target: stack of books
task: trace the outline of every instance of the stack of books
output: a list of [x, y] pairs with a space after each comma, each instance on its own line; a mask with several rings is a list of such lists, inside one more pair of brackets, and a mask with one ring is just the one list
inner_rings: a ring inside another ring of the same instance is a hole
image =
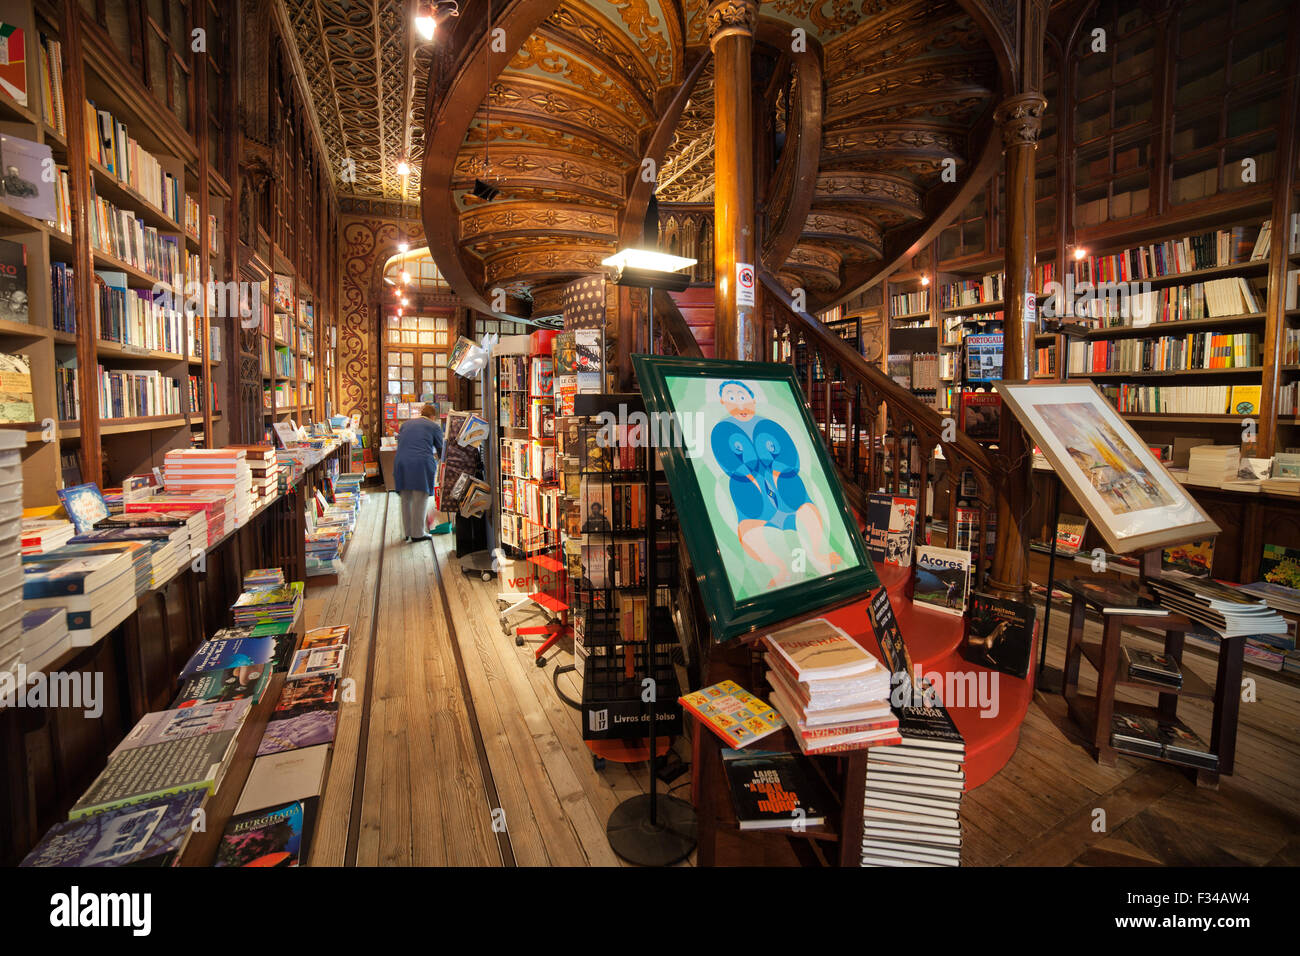
[[88, 533], [74, 536], [70, 543], [75, 545], [80, 544], [139, 542], [153, 545], [150, 588], [162, 587], [190, 561], [188, 528], [173, 526], [151, 526], [146, 527], [98, 527]]
[[196, 512], [201, 515], [204, 529], [194, 543], [199, 550], [212, 546], [229, 530], [233, 530], [233, 525], [227, 522], [234, 509], [232, 493], [227, 491], [206, 491], [202, 492], [168, 492], [147, 497], [125, 505], [125, 517], [147, 512], [163, 511], [168, 512]]
[[227, 528], [239, 527], [247, 522], [252, 510], [252, 474], [243, 449], [235, 448], [208, 449], [197, 448], [171, 450], [165, 455], [164, 474], [166, 486], [171, 492], [200, 492], [219, 491], [233, 493], [233, 525], [227, 523]]
[[281, 587], [285, 584], [285, 580], [283, 570], [279, 568], [270, 568], [268, 569], [255, 569], [246, 573], [243, 580], [243, 586], [245, 590]]
[[252, 506], [255, 508], [279, 494], [279, 485], [280, 465], [273, 447], [269, 445], [228, 446], [243, 450], [251, 475]]
[[135, 573], [131, 556], [125, 552], [118, 553], [60, 557], [42, 555], [23, 565], [22, 592], [24, 610], [42, 607], [57, 607], [65, 613], [72, 647], [91, 646], [133, 612], [136, 606]]
[[1110, 743], [1117, 751], [1142, 756], [1162, 758], [1181, 765], [1214, 771], [1218, 769], [1219, 759], [1199, 737], [1178, 719], [1159, 719], [1116, 711], [1112, 716]]
[[1237, 588], [1209, 579], [1163, 577], [1150, 579], [1147, 583], [1157, 595], [1162, 605], [1214, 630], [1224, 637], [1263, 635], [1285, 635], [1289, 631], [1286, 620], [1262, 600]]
[[1202, 445], [1191, 448], [1189, 455], [1189, 463], [1186, 483], [1219, 488], [1224, 481], [1231, 481], [1237, 478], [1240, 465], [1240, 447], [1235, 445]]
[[18, 656], [22, 630], [23, 608], [22, 580], [22, 547], [21, 532], [23, 487], [21, 454], [26, 444], [25, 432], [3, 429], [0, 433], [0, 668]]
[[22, 554], [27, 555], [50, 551], [67, 543], [75, 533], [75, 529], [71, 521], [51, 518], [32, 518], [24, 517], [22, 521], [21, 538]]
[[1179, 689], [1183, 682], [1183, 675], [1177, 661], [1169, 655], [1144, 649], [1122, 646], [1121, 651], [1123, 665], [1128, 679], [1146, 682]]
[[133, 593], [137, 597], [150, 590], [154, 585], [154, 555], [159, 546], [154, 542], [128, 540], [112, 542], [99, 541], [71, 543], [42, 555], [31, 555], [23, 557], [23, 565], [86, 556], [124, 554], [129, 558], [133, 576]]
[[30, 672], [39, 671], [55, 660], [71, 647], [66, 615], [60, 608], [45, 607], [26, 610], [22, 617], [22, 627], [17, 657], [7, 661], [2, 658], [7, 652], [0, 649], [0, 672], [11, 669], [20, 663]]
[[231, 608], [233, 618], [237, 626], [251, 626], [267, 621], [294, 621], [301, 609], [303, 597], [303, 582], [295, 582], [272, 588], [249, 590], [242, 593]]
[[890, 675], [877, 659], [825, 618], [818, 618], [766, 635], [763, 639], [772, 703], [790, 727], [803, 754], [821, 754], [853, 750], [899, 742], [898, 721], [889, 708]]
[[941, 703], [922, 704], [899, 707], [901, 744], [874, 749], [869, 753], [864, 798], [863, 866], [959, 866], [961, 843], [960, 806], [965, 783], [965, 744]]
[[114, 529], [133, 530], [162, 529], [166, 531], [168, 539], [176, 542], [186, 559], [192, 558], [207, 548], [207, 517], [202, 511], [190, 510], [181, 511], [160, 509], [152, 510], [133, 511], [103, 519], [96, 524], [94, 531]]

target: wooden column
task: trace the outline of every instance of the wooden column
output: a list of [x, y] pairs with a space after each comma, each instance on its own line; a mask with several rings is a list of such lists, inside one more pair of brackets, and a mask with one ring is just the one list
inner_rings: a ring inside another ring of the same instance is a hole
[[715, 354], [718, 359], [760, 359], [759, 331], [755, 306], [737, 304], [737, 263], [749, 264], [752, 281], [756, 268], [751, 60], [757, 17], [757, 4], [751, 0], [719, 0], [710, 7], [706, 20], [715, 63], [715, 183], [714, 196]]
[[[90, 236], [92, 186], [85, 123], [75, 121], [82, 115], [79, 108], [70, 109], [67, 127], [68, 165], [71, 193], [74, 301], [76, 305], [76, 346], [80, 408], [80, 452], [82, 481], [104, 484], [100, 434], [100, 410], [98, 406], [97, 343], [99, 333], [88, 306], [93, 300], [92, 280], [94, 265]], [[81, 35], [81, 6], [72, 2], [62, 4], [63, 82], [66, 103], [76, 105], [85, 103], [84, 58]]]
[[[1006, 199], [1003, 380], [1027, 382], [1032, 376], [1029, 359], [1036, 313], [1033, 283], [1035, 261], [1034, 162], [1045, 99], [1035, 91], [1011, 97], [999, 106], [994, 117], [1003, 140]], [[998, 592], [1023, 598], [1028, 592], [1028, 507], [1031, 464], [1025, 432], [1010, 414], [1003, 414], [999, 459], [1004, 473], [1004, 495], [998, 497], [996, 546], [989, 585]]]

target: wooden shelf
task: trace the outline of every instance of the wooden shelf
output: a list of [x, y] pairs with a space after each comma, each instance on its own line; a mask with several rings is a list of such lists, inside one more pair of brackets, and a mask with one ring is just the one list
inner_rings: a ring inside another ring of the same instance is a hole
[[104, 356], [112, 356], [122, 359], [157, 361], [173, 363], [183, 361], [183, 356], [177, 353], [170, 353], [145, 349], [114, 342], [109, 340], [99, 339], [96, 348], [97, 354]]
[[[1138, 413], [1120, 412], [1121, 416], [1130, 421], [1176, 422], [1206, 424], [1239, 424], [1244, 418], [1255, 417], [1235, 414], [1147, 413]], [[1298, 420], [1294, 417], [1279, 418], [1279, 423], [1286, 424], [1295, 424]]]
[[140, 269], [125, 262], [106, 252], [92, 248], [92, 255], [97, 268], [123, 272], [127, 277], [128, 287], [139, 289], [151, 289], [158, 284], [166, 284], [167, 280], [152, 276]]
[[159, 208], [132, 187], [118, 178], [108, 168], [93, 160], [89, 160], [88, 164], [92, 174], [96, 193], [120, 208], [124, 207], [146, 225], [152, 226], [162, 232], [180, 235], [183, 231], [181, 224], [170, 218]]
[[1146, 326], [1119, 326], [1090, 330], [1086, 336], [1088, 340], [1139, 337], [1157, 337], [1165, 335], [1178, 335], [1188, 331], [1262, 325], [1266, 320], [1263, 312], [1232, 316], [1163, 322], [1156, 322]]
[[1196, 369], [1145, 371], [1079, 372], [1070, 372], [1071, 379], [1148, 379], [1179, 378], [1187, 376], [1206, 377], [1241, 375], [1250, 375], [1259, 376], [1262, 372], [1261, 366], [1220, 369]]
[[0, 337], [11, 337], [35, 340], [51, 337], [51, 330], [45, 327], [9, 320], [0, 319]]
[[940, 307], [939, 311], [944, 314], [965, 314], [985, 312], [994, 312], [1000, 310], [1004, 310], [1005, 306], [1002, 300], [988, 302], [971, 305], [956, 306], [947, 308]]
[[[1117, 678], [1116, 685], [1126, 687], [1194, 698], [1213, 699], [1214, 689], [1192, 670], [1179, 667], [1183, 672], [1183, 685], [1179, 687], [1166, 686], [1150, 681], [1146, 681], [1124, 677]], [[1102, 668], [1102, 648], [1100, 643], [1084, 641], [1081, 645], [1082, 654], [1099, 674]], [[1122, 702], [1117, 702], [1117, 707], [1122, 706]]]
[[[1136, 277], [1130, 279], [1102, 280], [1098, 281], [1150, 283], [1153, 288], [1200, 282], [1220, 278], [1267, 272], [1268, 264], [1267, 260], [1249, 260], [1244, 262], [1195, 270], [1162, 276]], [[1149, 245], [1153, 243], [1135, 243], [1125, 248], [1134, 248], [1140, 245]], [[1082, 280], [1076, 274], [1075, 279], [1076, 287]], [[1112, 254], [1118, 254], [1126, 250], [1121, 249]]]

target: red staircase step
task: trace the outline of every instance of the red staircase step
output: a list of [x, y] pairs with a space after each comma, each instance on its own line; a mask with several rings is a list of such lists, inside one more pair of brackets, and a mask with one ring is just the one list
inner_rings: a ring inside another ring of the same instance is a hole
[[[881, 566], [875, 570], [890, 594], [891, 605], [914, 665], [919, 666], [924, 676], [936, 673], [944, 681], [939, 693], [950, 713], [966, 742], [966, 789], [972, 789], [991, 779], [1007, 762], [1016, 751], [1020, 729], [1033, 696], [1033, 667], [1025, 680], [972, 664], [960, 656], [964, 625], [963, 618], [916, 605], [905, 595], [910, 569]], [[830, 621], [845, 630], [873, 654], [880, 654], [867, 614], [868, 599], [864, 599], [825, 614]], [[979, 702], [981, 682], [990, 706], [984, 709]]]

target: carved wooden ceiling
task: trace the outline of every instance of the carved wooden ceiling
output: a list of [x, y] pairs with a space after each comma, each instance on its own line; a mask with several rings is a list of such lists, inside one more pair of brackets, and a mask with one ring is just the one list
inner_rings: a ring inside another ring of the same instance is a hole
[[[711, 63], [690, 92], [678, 89], [692, 64], [709, 54], [703, 24], [708, 0], [685, 0], [681, 8], [667, 0], [564, 0], [537, 13], [536, 25], [482, 82], [486, 94], [472, 116], [465, 112], [454, 156], [431, 155], [425, 173], [446, 184], [439, 196], [422, 196], [432, 249], [454, 286], [483, 302], [498, 288], [523, 297], [548, 293], [577, 276], [590, 273], [630, 234], [622, 219], [643, 161], [657, 144], [659, 203], [710, 201], [713, 176], [713, 98]], [[765, 262], [789, 286], [806, 288], [811, 306], [828, 303], [879, 270], [896, 241], [941, 216], [945, 166], [962, 180], [989, 145], [989, 118], [1008, 69], [982, 27], [966, 11], [967, 6], [997, 5], [1000, 0], [769, 0], [760, 6], [766, 48], [778, 60], [787, 55], [779, 46], [792, 29], [802, 28], [816, 51], [824, 78], [816, 125], [801, 133], [817, 141], [816, 163], [783, 187], [806, 196], [777, 262]], [[792, 124], [807, 124], [792, 102], [801, 96], [797, 79], [782, 90]], [[456, 220], [441, 245], [430, 222], [444, 210]], [[501, 190], [490, 202], [472, 194], [476, 178]], [[435, 116], [451, 116], [438, 89], [430, 106]], [[686, 100], [679, 116], [663, 121], [668, 103]], [[786, 132], [787, 150], [804, 127]]]
[[[379, 199], [415, 200], [419, 195], [424, 126], [423, 117], [424, 95], [432, 46], [414, 44], [410, 0], [283, 0], [327, 150], [337, 193]], [[398, 164], [405, 159], [412, 170], [407, 178], [398, 174]]]

